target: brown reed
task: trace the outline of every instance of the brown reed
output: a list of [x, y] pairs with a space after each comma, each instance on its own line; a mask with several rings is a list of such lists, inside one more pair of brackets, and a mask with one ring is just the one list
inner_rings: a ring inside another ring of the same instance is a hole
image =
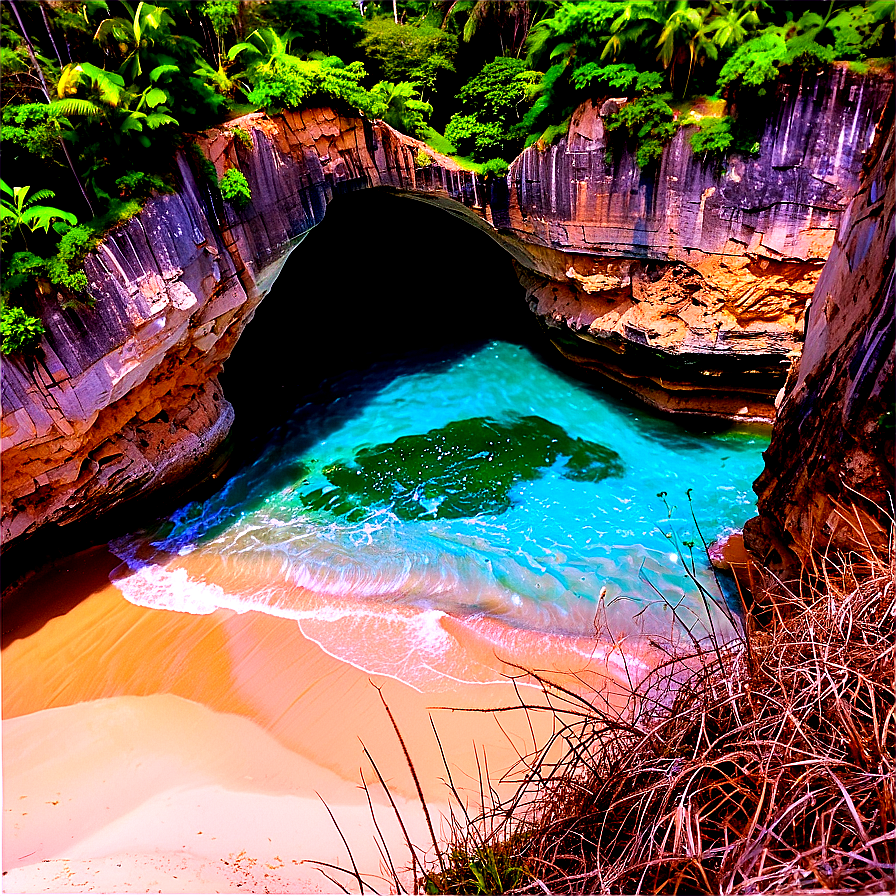
[[554, 712], [557, 721], [555, 739], [527, 762], [515, 798], [505, 805], [493, 800], [480, 816], [453, 818], [451, 843], [416, 881], [421, 891], [433, 893], [645, 893], [877, 893], [896, 890], [896, 560], [891, 541], [889, 556], [824, 556], [816, 560], [798, 585], [787, 587], [767, 574], [763, 598], [773, 606], [772, 621], [760, 630], [749, 613], [744, 637], [725, 645], [716, 643], [672, 656], [636, 687], [623, 712], [559, 688], [542, 678], [545, 705], [526, 709]]

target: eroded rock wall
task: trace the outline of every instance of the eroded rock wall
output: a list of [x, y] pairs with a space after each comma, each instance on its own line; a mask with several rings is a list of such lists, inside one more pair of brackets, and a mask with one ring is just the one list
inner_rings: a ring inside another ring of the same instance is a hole
[[755, 484], [760, 516], [749, 523], [745, 533], [748, 548], [765, 564], [787, 567], [789, 561], [807, 561], [813, 553], [832, 549], [878, 550], [886, 545], [894, 494], [894, 411], [896, 407], [894, 372], [896, 317], [894, 250], [896, 246], [894, 108], [890, 102], [879, 125], [877, 139], [866, 160], [862, 185], [844, 216], [832, 253], [818, 282], [809, 310], [804, 352], [792, 372], [775, 424], [764, 471]]
[[839, 67], [826, 74], [810, 73], [797, 83], [779, 84], [755, 154], [731, 156], [721, 170], [718, 161], [695, 156], [689, 145], [689, 129], [680, 130], [654, 171], [642, 171], [629, 151], [608, 152], [601, 109], [588, 103], [573, 114], [567, 138], [544, 150], [530, 148], [514, 162], [505, 222], [536, 260], [525, 280], [533, 311], [549, 325], [555, 345], [578, 364], [607, 375], [661, 409], [771, 421], [775, 393], [783, 386], [789, 363], [801, 350], [802, 314], [830, 248], [844, 205], [857, 187], [862, 160], [890, 88], [888, 76], [866, 78]]
[[[215, 379], [235, 343], [294, 248], [323, 215], [334, 192], [384, 185], [407, 191], [416, 190], [455, 202], [467, 193], [471, 206], [476, 206], [478, 187], [471, 173], [433, 166], [425, 184], [416, 184], [414, 158], [420, 145], [382, 125], [339, 116], [331, 110], [313, 110], [269, 120], [258, 114], [206, 135], [199, 144], [221, 173], [234, 164], [247, 174], [253, 193], [252, 205], [239, 214], [225, 204], [186, 154], [178, 159], [180, 186], [176, 194], [153, 198], [140, 215], [111, 234], [85, 262], [92, 307], [63, 309], [57, 296], [45, 298], [41, 309], [47, 332], [36, 358], [4, 358], [2, 386], [2, 538], [5, 543], [48, 523], [63, 524], [110, 508], [125, 499], [176, 479], [212, 454], [229, 431], [234, 414]], [[251, 129], [252, 148], [234, 139], [233, 126]]]

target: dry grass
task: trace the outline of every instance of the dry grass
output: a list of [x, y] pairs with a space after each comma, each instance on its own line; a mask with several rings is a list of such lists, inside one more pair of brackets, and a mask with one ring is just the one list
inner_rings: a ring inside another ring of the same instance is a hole
[[886, 559], [822, 558], [802, 586], [790, 589], [771, 579], [764, 585], [774, 599], [774, 620], [759, 631], [748, 617], [745, 637], [723, 647], [717, 644], [671, 658], [636, 688], [630, 706], [621, 714], [544, 682], [545, 708], [557, 716], [555, 741], [528, 761], [516, 798], [508, 805], [494, 804], [478, 818], [455, 817], [453, 842], [417, 883], [427, 893], [872, 893], [896, 891], [896, 553]]
[[[896, 528], [891, 525], [889, 549], [883, 558], [873, 552], [818, 558], [795, 587], [765, 575], [761, 588], [767, 603], [762, 628], [748, 612], [739, 638], [726, 644], [692, 637], [689, 650], [667, 648], [669, 658], [633, 687], [629, 703], [620, 711], [598, 693], [585, 697], [522, 668], [519, 676], [542, 682], [544, 703], [504, 708], [500, 711], [550, 712], [556, 732], [537, 754], [521, 760], [516, 794], [508, 803], [498, 800], [483, 762], [478, 804], [486, 808], [473, 818], [453, 781], [445, 752], [446, 783], [456, 803], [448, 845], [438, 842], [425, 804], [432, 848], [424, 851], [412, 843], [393, 800], [411, 859], [414, 893], [606, 894], [896, 893]], [[390, 890], [407, 892], [380, 831], [380, 847]], [[422, 791], [399, 729], [391, 719], [422, 802]], [[355, 869], [347, 872], [363, 891], [377, 892]]]

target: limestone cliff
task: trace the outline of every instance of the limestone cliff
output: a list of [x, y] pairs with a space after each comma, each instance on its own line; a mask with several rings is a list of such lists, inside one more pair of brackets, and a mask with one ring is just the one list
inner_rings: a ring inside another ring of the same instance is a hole
[[[564, 353], [624, 383], [642, 398], [666, 409], [768, 419], [787, 359], [798, 347], [801, 314], [845, 202], [854, 190], [864, 148], [887, 87], [886, 78], [856, 76], [840, 68], [825, 80], [781, 87], [780, 107], [765, 129], [756, 158], [733, 158], [723, 173], [693, 156], [681, 132], [655, 172], [639, 172], [627, 153], [610, 166], [604, 158], [601, 117], [588, 105], [574, 118], [567, 138], [555, 147], [528, 150], [513, 164], [508, 180], [487, 183], [428, 149], [432, 163], [418, 165], [421, 144], [379, 122], [371, 123], [324, 109], [287, 113], [272, 120], [256, 114], [201, 136], [198, 144], [219, 171], [236, 165], [249, 179], [253, 200], [241, 213], [227, 205], [187, 154], [178, 159], [179, 190], [150, 201], [141, 215], [111, 233], [86, 262], [93, 308], [65, 309], [53, 296], [40, 299], [47, 333], [36, 359], [4, 359], [2, 431], [3, 541], [9, 541], [48, 523], [64, 524], [178, 477], [216, 449], [231, 424], [232, 413], [215, 376], [292, 251], [322, 217], [333, 194], [382, 186], [440, 205], [490, 234], [512, 254], [534, 310], [548, 323]], [[236, 125], [251, 132], [251, 147], [233, 137]]]
[[764, 563], [786, 566], [792, 555], [805, 562], [814, 550], [882, 548], [886, 545], [894, 495], [894, 416], [896, 393], [894, 378], [894, 333], [896, 326], [894, 259], [896, 236], [894, 177], [894, 108], [890, 102], [879, 125], [877, 137], [865, 163], [861, 188], [846, 211], [833, 250], [812, 297], [803, 355], [792, 371], [766, 456], [766, 469], [755, 484], [760, 517], [750, 522], [745, 533], [748, 548]]
[[639, 170], [631, 153], [607, 154], [601, 111], [588, 104], [573, 116], [567, 138], [546, 150], [529, 149], [513, 164], [507, 222], [535, 260], [523, 276], [533, 310], [549, 324], [556, 346], [583, 367], [593, 367], [661, 409], [746, 418], [772, 419], [774, 394], [783, 384], [790, 358], [800, 351], [802, 313], [832, 243], [842, 208], [856, 187], [861, 162], [889, 89], [888, 79], [857, 77], [842, 67], [822, 75], [812, 72], [797, 84], [779, 84], [755, 155], [732, 155], [720, 171], [716, 160], [694, 157], [687, 128], [680, 130], [654, 172]]
[[[85, 263], [93, 306], [66, 310], [54, 296], [43, 299], [42, 317], [48, 330], [36, 359], [5, 358], [2, 386], [2, 539], [8, 541], [48, 523], [65, 524], [177, 478], [212, 453], [229, 431], [233, 413], [216, 380], [224, 361], [293, 249], [322, 217], [333, 192], [382, 185], [414, 190], [416, 142], [399, 136], [386, 126], [342, 117], [330, 110], [314, 110], [269, 121], [260, 115], [235, 123], [252, 128], [253, 148], [242, 147], [228, 127], [205, 135], [198, 145], [217, 163], [219, 174], [235, 163], [247, 174], [255, 199], [250, 207], [237, 214], [183, 155], [178, 160], [180, 183], [177, 194], [154, 197], [141, 214], [109, 235]], [[471, 174], [440, 168], [438, 180], [419, 188], [455, 198], [468, 188], [475, 204], [477, 184]]]

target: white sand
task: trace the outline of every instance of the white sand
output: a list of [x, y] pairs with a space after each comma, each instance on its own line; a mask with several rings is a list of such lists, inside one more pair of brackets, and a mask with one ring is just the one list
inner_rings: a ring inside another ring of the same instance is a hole
[[[296, 622], [263, 614], [220, 611], [204, 616], [138, 607], [127, 602], [107, 580], [109, 558], [99, 570], [96, 554], [34, 582], [28, 597], [38, 609], [57, 599], [50, 612], [18, 618], [3, 648], [3, 892], [206, 892], [339, 893], [312, 861], [350, 867], [348, 852], [321, 798], [333, 812], [363, 874], [375, 877], [384, 873], [362, 781], [375, 782], [375, 772], [363, 753], [362, 740], [386, 780], [417, 847], [425, 852], [429, 838], [411, 774], [383, 704], [384, 698], [398, 723], [433, 811], [447, 811], [446, 773], [429, 718], [434, 719], [456, 783], [471, 805], [479, 798], [478, 768], [484, 757], [492, 783], [550, 735], [555, 720], [550, 713], [449, 712], [432, 707], [495, 708], [543, 698], [539, 690], [523, 683], [519, 693], [510, 682], [466, 684], [451, 676], [460, 668], [475, 681], [492, 681], [516, 670], [495, 656], [495, 642], [514, 652], [502, 659], [551, 671], [574, 687], [586, 678], [596, 686], [620, 675], [613, 657], [601, 656], [594, 641], [492, 631], [497, 624], [445, 618], [445, 634], [455, 641], [449, 666], [419, 689], [338, 658], [304, 636]], [[376, 814], [397, 869], [408, 869], [411, 857], [381, 787], [370, 787]], [[391, 630], [369, 629], [362, 643], [378, 658], [404, 649]], [[84, 594], [64, 595], [73, 582], [86, 582]], [[508, 780], [497, 787], [508, 796], [515, 786]], [[377, 891], [390, 892], [390, 884], [378, 881]], [[339, 881], [357, 892], [344, 873]]]

